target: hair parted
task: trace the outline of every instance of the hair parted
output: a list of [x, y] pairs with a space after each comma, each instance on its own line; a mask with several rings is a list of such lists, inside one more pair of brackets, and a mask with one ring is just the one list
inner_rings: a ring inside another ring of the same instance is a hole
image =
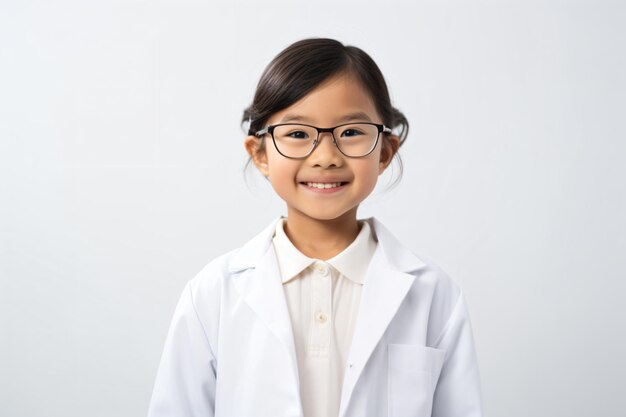
[[[241, 126], [248, 129], [246, 134], [251, 135], [263, 128], [272, 115], [294, 104], [331, 77], [344, 73], [355, 76], [369, 93], [382, 120], [400, 139], [400, 147], [408, 137], [409, 124], [404, 114], [392, 105], [386, 82], [382, 73], [372, 58], [360, 48], [343, 44], [337, 40], [326, 38], [309, 38], [296, 41], [280, 52], [267, 66], [263, 72], [257, 85], [252, 103], [244, 110], [241, 121]], [[398, 159], [401, 177], [402, 171], [402, 162], [397, 151], [394, 157]], [[383, 146], [387, 140], [387, 134], [382, 134]], [[265, 141], [264, 141], [260, 150], [264, 151]], [[248, 159], [245, 170], [252, 160]]]

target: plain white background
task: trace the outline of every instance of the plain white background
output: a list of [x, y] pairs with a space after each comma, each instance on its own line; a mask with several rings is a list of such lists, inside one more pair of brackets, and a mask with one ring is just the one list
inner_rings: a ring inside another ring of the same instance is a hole
[[625, 203], [625, 3], [602, 1], [477, 1], [385, 2], [284, 1], [280, 2], [136, 1], [1, 1], [0, 16], [0, 416], [125, 417], [145, 415], [169, 321], [183, 285], [211, 259], [244, 243], [286, 210], [261, 175], [249, 169], [246, 183], [242, 169], [246, 160], [239, 121], [264, 67], [285, 46], [304, 37], [330, 37], [361, 47], [377, 61], [388, 82], [394, 104], [409, 117], [411, 132], [401, 152], [406, 170], [399, 186], [385, 193], [386, 186], [398, 172], [397, 164], [359, 211], [359, 217], [377, 216], [415, 252], [431, 258], [463, 286], [469, 305], [481, 368], [486, 416], [619, 416], [626, 407], [626, 334], [624, 253], [626, 248]]

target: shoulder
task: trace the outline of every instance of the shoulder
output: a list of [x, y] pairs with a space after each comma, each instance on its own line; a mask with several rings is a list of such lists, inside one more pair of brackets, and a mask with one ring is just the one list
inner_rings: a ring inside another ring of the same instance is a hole
[[375, 233], [376, 238], [388, 263], [397, 269], [411, 274], [416, 277], [416, 283], [431, 287], [434, 293], [437, 297], [448, 298], [453, 300], [457, 299], [461, 291], [459, 286], [438, 264], [428, 257], [421, 253], [417, 252], [404, 243], [399, 240], [392, 231], [385, 226], [378, 218], [372, 218], [367, 219]]
[[197, 300], [202, 298], [204, 299], [220, 295], [225, 280], [229, 279], [230, 275], [230, 267], [232, 259], [242, 248], [236, 248], [220, 255], [210, 261], [194, 276], [189, 280], [188, 284], [193, 298]]
[[440, 302], [455, 303], [462, 294], [462, 290], [460, 284], [454, 279], [438, 264], [431, 259], [421, 254], [416, 254], [425, 264], [424, 268], [418, 270], [413, 272], [417, 280], [430, 283], [433, 287], [433, 298], [442, 301]]
[[270, 246], [272, 237], [277, 223], [281, 217], [279, 216], [275, 218], [259, 232], [239, 247], [224, 253], [208, 262], [197, 274], [191, 281], [190, 285], [193, 291], [200, 293], [211, 291], [214, 292], [234, 275], [246, 269], [254, 267]]

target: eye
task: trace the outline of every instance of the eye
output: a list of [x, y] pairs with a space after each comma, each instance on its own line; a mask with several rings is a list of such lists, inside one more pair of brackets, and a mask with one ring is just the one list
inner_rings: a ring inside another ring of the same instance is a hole
[[342, 132], [341, 136], [347, 136], [349, 137], [354, 136], [363, 135], [363, 132], [357, 129], [351, 128], [349, 129], [347, 129]]
[[300, 130], [294, 131], [293, 131], [285, 135], [295, 139], [306, 139], [308, 138], [308, 134], [305, 131]]

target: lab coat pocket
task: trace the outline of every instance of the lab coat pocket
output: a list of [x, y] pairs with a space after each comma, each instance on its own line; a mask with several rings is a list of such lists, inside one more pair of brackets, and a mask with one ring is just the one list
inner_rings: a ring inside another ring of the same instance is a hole
[[388, 344], [388, 405], [389, 417], [430, 417], [431, 415], [434, 391], [443, 365], [445, 354], [444, 350], [420, 345], [404, 344]]

